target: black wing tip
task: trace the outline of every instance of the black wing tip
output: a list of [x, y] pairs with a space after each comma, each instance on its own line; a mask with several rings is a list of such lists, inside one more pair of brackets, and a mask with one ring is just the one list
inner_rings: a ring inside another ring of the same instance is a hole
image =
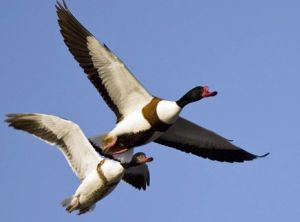
[[257, 155], [256, 158], [263, 158], [269, 155], [271, 153], [269, 152], [266, 153], [262, 155]]
[[8, 126], [10, 126], [11, 128], [14, 118], [15, 118], [17, 114], [13, 113], [8, 113], [10, 114], [6, 114], [5, 117], [4, 122], [8, 124]]
[[30, 114], [25, 113], [27, 114], [23, 113], [9, 113], [4, 115], [7, 117], [5, 118], [4, 122], [8, 123], [8, 126], [12, 127], [14, 126], [14, 122], [16, 122], [16, 121], [24, 116], [29, 115]]
[[58, 0], [56, 2], [55, 8], [56, 7], [57, 10], [60, 10], [69, 11], [69, 9], [65, 1], [66, 0], [62, 0], [62, 3]]
[[246, 151], [246, 156], [239, 158], [241, 159], [230, 161], [226, 161], [226, 160], [223, 162], [236, 163], [234, 162], [242, 163], [247, 161], [251, 161], [256, 159], [263, 158], [269, 155], [271, 153], [269, 152], [262, 155], [257, 155], [250, 153], [249, 154], [246, 150], [245, 153]]
[[56, 1], [55, 9], [56, 7], [56, 12], [59, 18], [58, 20], [60, 21], [61, 20], [66, 16], [70, 15], [73, 16], [66, 3], [64, 0], [62, 0], [62, 2], [59, 0]]
[[139, 186], [133, 186], [140, 191], [146, 191], [146, 185], [143, 185]]
[[37, 115], [37, 113], [7, 113], [6, 115], [5, 113], [6, 119], [16, 118], [20, 118], [24, 117], [33, 116]]
[[136, 186], [132, 185], [133, 187], [140, 191], [146, 191], [146, 187], [142, 186]]
[[[58, 18], [58, 22], [60, 27], [60, 31], [63, 37], [66, 44], [73, 55], [72, 50], [73, 47], [70, 48], [70, 41], [74, 43], [74, 42], [80, 44], [80, 40], [83, 36], [84, 39], [89, 36], [93, 36], [76, 18], [69, 9], [65, 1], [63, 0], [62, 1], [58, 0], [55, 5]], [[79, 40], [75, 40], [78, 39], [79, 37]]]
[[28, 119], [29, 118], [38, 115], [35, 113], [9, 113], [4, 115], [7, 117], [5, 118], [4, 122], [9, 123], [9, 126], [13, 126], [15, 122], [16, 123], [22, 121], [27, 121]]
[[146, 187], [144, 186], [139, 186], [131, 184], [133, 187], [140, 191], [145, 191], [146, 189]]
[[255, 155], [247, 152], [248, 156], [242, 159], [237, 160], [230, 162], [232, 161], [226, 161], [225, 159], [225, 162], [235, 163], [236, 162], [241, 163], [247, 161], [251, 161], [256, 159], [263, 158], [269, 155], [271, 153], [269, 152], [262, 155]]
[[22, 113], [8, 113], [4, 115], [8, 118], [9, 118], [17, 116], [21, 114]]
[[21, 130], [26, 131], [28, 130], [25, 130], [31, 127], [36, 127], [35, 122], [33, 119], [29, 118], [35, 115], [34, 113], [8, 113], [7, 115], [6, 113], [6, 117], [4, 121], [5, 122], [8, 124], [8, 127], [11, 127], [17, 130]]

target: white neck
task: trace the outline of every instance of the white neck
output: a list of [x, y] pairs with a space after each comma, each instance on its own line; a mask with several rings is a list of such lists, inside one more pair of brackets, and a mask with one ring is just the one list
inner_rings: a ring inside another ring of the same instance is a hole
[[177, 119], [181, 110], [181, 107], [178, 106], [176, 102], [172, 101], [163, 100], [159, 102], [157, 106], [157, 113], [160, 120], [165, 123], [169, 124], [173, 124]]

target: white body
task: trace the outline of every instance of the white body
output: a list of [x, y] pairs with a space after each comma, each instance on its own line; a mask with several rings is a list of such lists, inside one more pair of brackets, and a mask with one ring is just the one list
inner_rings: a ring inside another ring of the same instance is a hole
[[[144, 117], [141, 109], [130, 114], [117, 124], [114, 129], [107, 134], [109, 136], [116, 137], [120, 136], [124, 134], [136, 133], [144, 131], [149, 130], [151, 127], [150, 123]], [[156, 110], [159, 119], [163, 122], [170, 125], [174, 123], [178, 119], [181, 109], [174, 101], [163, 100], [158, 103]], [[126, 153], [118, 154], [114, 155], [114, 159], [115, 158], [122, 162], [130, 162], [132, 158], [134, 152], [134, 148], [132, 148], [125, 152]], [[159, 138], [164, 132], [155, 131], [153, 135], [143, 144], [146, 144], [152, 142]], [[97, 146], [101, 147], [102, 143], [103, 135], [97, 135], [90, 138]]]
[[[127, 116], [115, 126], [115, 127], [110, 133], [109, 131], [109, 135], [117, 137], [123, 134], [132, 133], [136, 133], [150, 129], [151, 127], [150, 123], [144, 118], [143, 114], [141, 109], [132, 113]], [[181, 111], [181, 109], [176, 103], [176, 102], [171, 101], [163, 100], [158, 103], [157, 108], [157, 114], [160, 120], [165, 123], [169, 124], [173, 124], [177, 119]], [[158, 132], [147, 142], [150, 142], [158, 138], [158, 137], [163, 134]]]
[[142, 110], [138, 110], [132, 113], [127, 116], [115, 126], [115, 127], [108, 135], [117, 136], [128, 133], [136, 133], [150, 129], [151, 125], [148, 122], [144, 117], [142, 113]]
[[73, 196], [79, 199], [80, 208], [84, 209], [85, 208], [89, 208], [98, 201], [102, 199], [106, 196], [112, 192], [122, 178], [124, 173], [124, 169], [120, 163], [112, 160], [106, 159], [101, 168], [104, 175], [107, 181], [107, 183], [100, 177], [98, 172], [95, 168], [82, 182], [78, 188]]

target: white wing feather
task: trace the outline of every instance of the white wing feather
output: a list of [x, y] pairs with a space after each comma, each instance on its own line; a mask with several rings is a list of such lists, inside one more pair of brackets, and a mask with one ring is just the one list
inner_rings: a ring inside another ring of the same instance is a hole
[[63, 153], [70, 166], [76, 175], [82, 180], [93, 170], [95, 169], [97, 165], [102, 159], [97, 153], [89, 142], [79, 126], [71, 121], [60, 118], [55, 116], [35, 113], [27, 113], [25, 114], [9, 114], [6, 120], [10, 125], [16, 129], [22, 130], [30, 133], [48, 143], [54, 145], [54, 144], [58, 146], [60, 151]]
[[94, 65], [98, 71], [98, 76], [102, 81], [112, 100], [117, 106], [124, 117], [143, 107], [153, 98], [137, 80], [130, 72], [126, 67], [124, 63], [119, 59], [111, 52], [106, 49], [94, 36], [88, 36], [87, 39], [87, 45]]

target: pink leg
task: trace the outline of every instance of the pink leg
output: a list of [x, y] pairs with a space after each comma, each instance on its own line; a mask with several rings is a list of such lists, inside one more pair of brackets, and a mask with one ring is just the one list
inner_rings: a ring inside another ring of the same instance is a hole
[[104, 139], [103, 146], [103, 151], [107, 153], [111, 147], [113, 147], [117, 141], [117, 137], [108, 137]]
[[103, 145], [103, 149], [104, 153], [115, 154], [120, 154], [127, 151], [128, 150], [127, 148], [117, 147], [115, 146], [117, 141], [117, 137], [107, 136], [109, 137], [105, 138], [102, 147]]

